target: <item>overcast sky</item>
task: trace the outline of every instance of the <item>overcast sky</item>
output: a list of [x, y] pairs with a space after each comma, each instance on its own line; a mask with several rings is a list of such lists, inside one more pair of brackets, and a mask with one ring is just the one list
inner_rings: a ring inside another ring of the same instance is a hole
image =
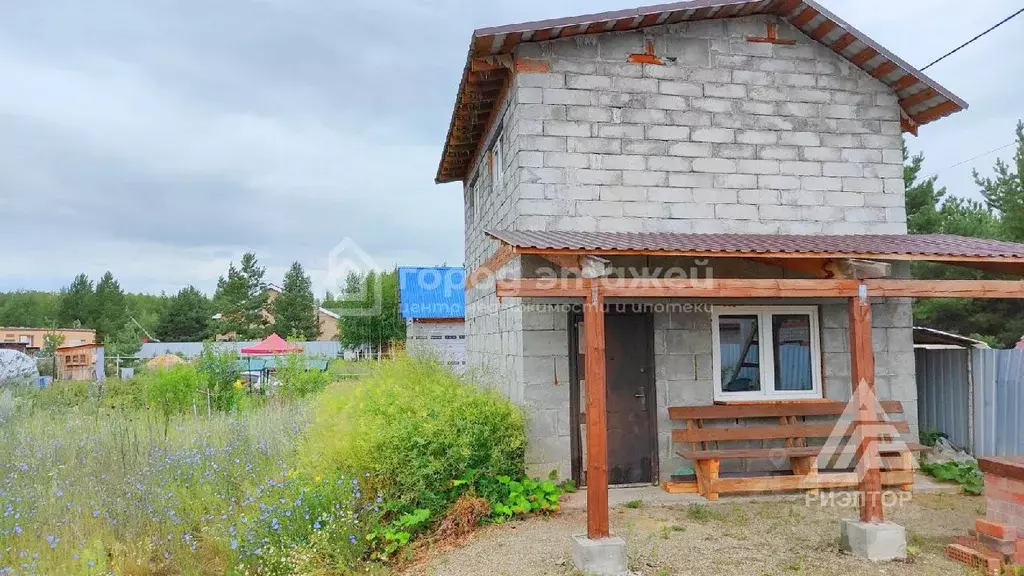
[[[291, 261], [298, 259], [312, 272], [319, 292], [325, 286], [330, 249], [349, 236], [380, 266], [461, 264], [463, 253], [461, 185], [432, 183], [473, 28], [631, 7], [625, 0], [518, 0], [506, 3], [454, 0], [350, 2], [335, 0], [2, 0], [0, 8], [0, 217], [5, 247], [0, 253], [0, 289], [58, 289], [80, 271], [96, 278], [109, 268], [129, 291], [172, 292], [190, 283], [210, 292], [230, 261], [252, 249], [268, 268], [268, 281], [278, 282]], [[997, 154], [952, 169], [946, 167], [1013, 141], [1013, 124], [1024, 115], [1024, 59], [1020, 58], [1023, 16], [927, 71], [932, 77], [969, 102], [971, 109], [923, 128], [909, 146], [927, 154], [926, 168], [954, 193], [977, 197], [969, 168], [989, 169]], [[828, 8], [915, 66], [921, 66], [1020, 8], [1020, 0], [823, 0]]]

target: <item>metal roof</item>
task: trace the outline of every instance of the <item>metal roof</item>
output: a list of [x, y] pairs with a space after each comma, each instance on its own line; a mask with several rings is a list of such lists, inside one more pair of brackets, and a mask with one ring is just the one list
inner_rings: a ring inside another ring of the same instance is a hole
[[[611, 32], [636, 30], [654, 26], [692, 21], [770, 14], [782, 17], [807, 36], [826, 46], [892, 88], [900, 98], [904, 131], [916, 134], [917, 127], [967, 108], [967, 103], [918, 70], [812, 0], [693, 0], [677, 3], [481, 29], [474, 31], [436, 179], [438, 183], [464, 180], [472, 166], [493, 114], [499, 109], [509, 79], [517, 65], [508, 57], [519, 44]], [[494, 64], [495, 57], [505, 57], [504, 64]]]
[[465, 318], [465, 286], [466, 276], [465, 269], [461, 267], [401, 267], [398, 269], [401, 316], [407, 319], [438, 319]]
[[487, 231], [488, 235], [514, 247], [519, 253], [542, 252], [583, 252], [595, 254], [652, 254], [734, 257], [774, 255], [781, 257], [792, 256], [842, 258], [872, 257], [898, 259], [913, 255], [925, 260], [970, 260], [1024, 262], [1024, 245], [994, 240], [947, 235], [786, 235], [730, 234], [639, 233], [547, 231]]

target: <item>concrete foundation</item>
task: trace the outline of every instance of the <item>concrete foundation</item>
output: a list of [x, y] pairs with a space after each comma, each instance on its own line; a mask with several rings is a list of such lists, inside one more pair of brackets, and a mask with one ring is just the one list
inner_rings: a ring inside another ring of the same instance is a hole
[[905, 528], [893, 523], [882, 523], [878, 524], [864, 523], [854, 519], [844, 519], [841, 524], [841, 549], [858, 557], [874, 561], [888, 561], [906, 558], [907, 542]]
[[598, 540], [591, 540], [585, 535], [574, 535], [572, 546], [572, 558], [575, 568], [587, 576], [628, 576], [628, 563], [625, 540], [618, 537], [611, 537]]

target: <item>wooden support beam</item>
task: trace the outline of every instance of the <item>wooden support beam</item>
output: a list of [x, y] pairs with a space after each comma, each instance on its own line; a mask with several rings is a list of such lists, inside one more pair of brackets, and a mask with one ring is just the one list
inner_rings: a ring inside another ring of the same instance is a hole
[[820, 41], [837, 27], [837, 24], [833, 20], [827, 19], [823, 22], [812, 31], [810, 35], [813, 39]]
[[604, 299], [596, 286], [591, 288], [590, 295], [584, 309], [585, 340], [586, 428], [587, 456], [587, 515], [588, 537], [593, 540], [610, 537], [609, 526], [607, 418], [605, 370], [605, 324]]
[[892, 61], [886, 61], [871, 71], [871, 75], [876, 78], [880, 79], [888, 75], [894, 71], [897, 67], [896, 63]]
[[875, 422], [881, 421], [876, 409], [877, 402], [874, 391], [875, 371], [872, 340], [872, 323], [871, 306], [867, 296], [867, 287], [862, 287], [861, 294], [849, 300], [851, 368], [853, 384], [853, 394], [858, 406], [856, 436], [859, 440], [856, 460], [860, 494], [860, 517], [862, 522], [879, 523], [884, 521], [882, 498], [881, 464]]
[[891, 276], [891, 263], [857, 259], [843, 259], [841, 260], [831, 260], [825, 265], [825, 269], [830, 273], [830, 278], [858, 279], [859, 280], [885, 278]]
[[[579, 298], [588, 296], [590, 286], [597, 285], [605, 297], [636, 298], [821, 298], [834, 297], [849, 298], [858, 294], [859, 281], [848, 279], [629, 279], [613, 278], [594, 280], [580, 278], [503, 279], [497, 282], [497, 296], [502, 297]], [[951, 298], [985, 298], [1024, 299], [1024, 281], [1006, 280], [938, 280], [868, 279], [863, 281], [870, 297]]]
[[761, 264], [772, 266], [796, 273], [809, 275], [821, 278], [828, 278], [829, 274], [826, 270], [826, 266], [830, 260], [824, 259], [805, 259], [797, 260], [793, 259], [771, 258], [749, 258], [748, 260]]
[[472, 288], [489, 277], [493, 276], [512, 259], [515, 255], [513, 248], [506, 244], [502, 244], [494, 254], [478, 268], [468, 275], [466, 282], [467, 288]]

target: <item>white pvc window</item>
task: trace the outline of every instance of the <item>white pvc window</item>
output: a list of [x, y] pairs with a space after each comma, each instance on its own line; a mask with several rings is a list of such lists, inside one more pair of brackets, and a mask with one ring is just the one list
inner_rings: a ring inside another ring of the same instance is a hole
[[503, 182], [503, 172], [504, 166], [500, 133], [494, 143], [491, 153], [491, 159], [492, 189], [492, 193], [497, 193], [501, 191]]
[[775, 401], [791, 399], [816, 399], [822, 397], [820, 338], [817, 307], [715, 307], [713, 313], [713, 361], [716, 401]]

